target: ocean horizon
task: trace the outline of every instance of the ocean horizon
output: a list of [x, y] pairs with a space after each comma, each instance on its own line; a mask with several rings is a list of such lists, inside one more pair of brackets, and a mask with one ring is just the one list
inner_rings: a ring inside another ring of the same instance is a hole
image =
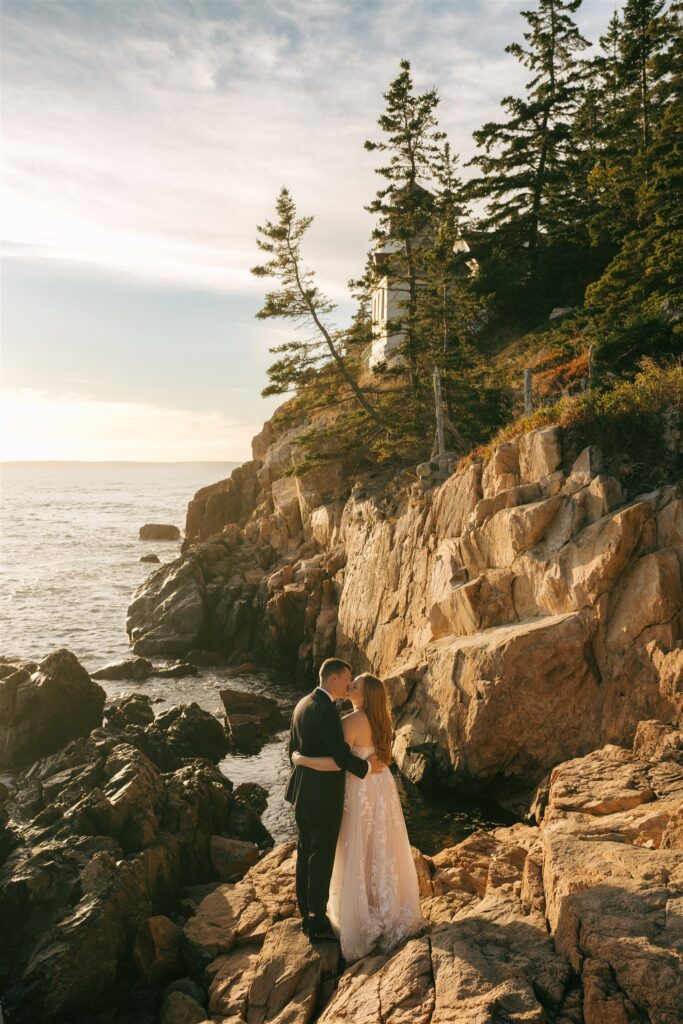
[[138, 528], [148, 522], [173, 523], [183, 531], [188, 503], [199, 489], [226, 478], [239, 463], [214, 461], [88, 460], [11, 460], [0, 463], [0, 627], [6, 652], [39, 659], [57, 647], [68, 646], [90, 671], [109, 661], [131, 655], [124, 623], [131, 594], [155, 566], [140, 562], [140, 556], [154, 552], [164, 563], [178, 556], [180, 542], [140, 542]]

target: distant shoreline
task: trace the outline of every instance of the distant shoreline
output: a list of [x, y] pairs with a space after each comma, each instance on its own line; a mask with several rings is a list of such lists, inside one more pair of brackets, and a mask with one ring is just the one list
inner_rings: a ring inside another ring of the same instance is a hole
[[45, 465], [169, 465], [204, 465], [208, 464], [235, 467], [241, 465], [246, 461], [197, 459], [193, 460], [105, 460], [101, 459], [83, 460], [68, 460], [64, 459], [42, 460], [13, 460], [0, 460], [0, 467], [24, 465], [34, 466]]

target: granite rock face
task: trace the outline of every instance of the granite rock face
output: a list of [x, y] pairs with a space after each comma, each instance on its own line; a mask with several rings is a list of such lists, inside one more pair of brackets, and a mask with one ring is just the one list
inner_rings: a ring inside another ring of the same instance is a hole
[[[312, 677], [323, 658], [336, 654], [391, 681], [396, 761], [412, 781], [508, 791], [515, 807], [551, 766], [606, 743], [631, 743], [639, 720], [654, 718], [676, 724], [683, 708], [683, 487], [679, 481], [644, 495], [628, 495], [626, 482], [604, 473], [601, 452], [593, 445], [568, 463], [562, 429], [545, 426], [502, 444], [487, 457], [462, 466], [436, 487], [385, 478], [353, 482], [338, 461], [299, 477], [288, 476], [302, 424], [280, 433], [270, 425], [256, 443], [260, 491], [247, 518], [235, 516], [210, 538], [188, 548], [182, 559], [153, 573], [133, 598], [128, 626], [136, 653], [180, 653], [191, 645], [222, 651], [231, 662], [262, 661]], [[207, 517], [206, 531], [219, 523]]]
[[548, 427], [502, 445], [488, 461], [464, 467], [427, 495], [413, 495], [387, 515], [374, 498], [347, 501], [339, 535], [346, 551], [336, 634], [336, 653], [389, 679], [395, 720], [395, 755], [400, 768], [414, 781], [469, 782], [483, 788], [531, 784], [556, 763], [608, 742], [631, 743], [639, 720], [654, 717], [676, 724], [683, 708], [683, 528], [683, 489], [677, 484], [626, 501], [618, 481], [599, 475], [599, 452], [587, 449], [570, 468], [561, 466], [561, 431]]
[[196, 543], [221, 532], [225, 525], [233, 522], [243, 527], [258, 501], [260, 487], [257, 475], [261, 463], [257, 461], [250, 461], [235, 469], [229, 478], [200, 489], [189, 504], [187, 514], [183, 550]]
[[492, 1021], [577, 1024], [641, 1021], [651, 1024], [675, 1024], [683, 1004], [683, 937], [680, 908], [683, 891], [683, 853], [678, 822], [683, 800], [683, 732], [663, 723], [648, 720], [639, 724], [633, 750], [610, 745], [556, 767], [536, 807], [536, 823], [475, 832], [464, 841], [429, 858], [414, 851], [426, 928], [388, 953], [373, 952], [355, 964], [340, 964], [336, 945], [310, 947], [301, 934], [294, 899], [295, 852], [292, 843], [277, 847], [235, 885], [221, 885], [206, 897], [185, 926], [186, 947], [196, 975], [207, 980], [210, 1018], [238, 1024], [266, 1021], [319, 1022], [323, 1024], [468, 1024]]

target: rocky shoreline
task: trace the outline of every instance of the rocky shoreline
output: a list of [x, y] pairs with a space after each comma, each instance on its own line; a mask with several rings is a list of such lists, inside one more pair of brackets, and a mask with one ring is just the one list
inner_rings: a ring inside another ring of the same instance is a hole
[[230, 1024], [273, 1022], [336, 1024], [466, 1024], [488, 1021], [588, 1024], [635, 1021], [678, 1024], [683, 997], [683, 731], [650, 720], [639, 724], [633, 750], [611, 745], [557, 766], [534, 810], [538, 823], [476, 832], [465, 841], [430, 858], [414, 850], [427, 929], [389, 954], [375, 953], [350, 966], [339, 963], [337, 947], [318, 947], [313, 953], [301, 933], [295, 911], [293, 843], [275, 848], [236, 885], [221, 886], [206, 898], [184, 928], [187, 947], [196, 963], [203, 965], [207, 999], [200, 1005], [208, 1020]]
[[[309, 679], [314, 665], [333, 652], [385, 676], [392, 700], [395, 761], [406, 778], [420, 786], [492, 795], [520, 818], [516, 825], [478, 832], [430, 857], [415, 849], [426, 931], [394, 949], [345, 966], [335, 945], [311, 949], [296, 920], [293, 844], [276, 846], [261, 821], [267, 793], [253, 782], [235, 788], [216, 766], [229, 748], [252, 752], [284, 723], [276, 701], [224, 688], [225, 722], [190, 703], [155, 714], [148, 696], [135, 692], [112, 700], [66, 649], [39, 663], [0, 660], [0, 766], [16, 772], [11, 790], [0, 786], [0, 978], [8, 1024], [310, 1024], [466, 1024], [489, 1021], [564, 1024], [678, 1024], [683, 998], [683, 486], [677, 480], [649, 494], [628, 494], [628, 472], [604, 465], [596, 447], [577, 453], [556, 427], [532, 431], [442, 476], [355, 478], [348, 466], [334, 463], [296, 478], [288, 475], [301, 425], [281, 434], [269, 423], [254, 442], [254, 460], [191, 501], [181, 557], [154, 570], [132, 597], [127, 624], [135, 659], [94, 674], [107, 678], [189, 675], [202, 665], [270, 665]], [[159, 672], [148, 658], [180, 659]]]
[[[235, 788], [215, 765], [230, 747], [230, 735], [217, 718], [193, 704], [173, 708], [155, 717], [148, 697], [140, 693], [105, 704], [105, 694], [68, 650], [58, 650], [37, 664], [3, 662], [0, 668], [0, 747], [3, 768], [13, 767], [17, 773], [11, 790], [4, 786], [0, 795], [0, 968], [8, 1022], [154, 1020], [162, 992], [159, 986], [182, 978], [180, 951], [183, 924], [204, 895], [222, 880], [238, 878], [274, 842], [259, 818], [266, 805], [266, 790], [254, 783]], [[135, 1009], [138, 998], [147, 1015]]]
[[[683, 730], [653, 719], [639, 722], [632, 749], [611, 744], [557, 765], [537, 791], [523, 823], [476, 833], [431, 857], [414, 850], [426, 928], [389, 953], [375, 952], [353, 965], [342, 963], [336, 944], [311, 947], [301, 931], [294, 893], [295, 844], [273, 845], [260, 820], [266, 792], [254, 783], [234, 788], [214, 765], [231, 741], [219, 720], [192, 704], [155, 716], [147, 698], [139, 693], [105, 705], [104, 694], [68, 650], [49, 655], [33, 670], [3, 661], [0, 694], [12, 712], [0, 719], [0, 748], [17, 751], [27, 721], [23, 706], [42, 727], [43, 756], [26, 753], [13, 790], [0, 791], [0, 964], [7, 1024], [202, 1024], [359, 1024], [469, 1024], [474, 1021], [677, 1024], [683, 1002]], [[105, 717], [98, 725], [82, 719], [70, 739], [50, 728], [68, 712], [88, 702]], [[34, 702], [21, 700], [29, 688]]]

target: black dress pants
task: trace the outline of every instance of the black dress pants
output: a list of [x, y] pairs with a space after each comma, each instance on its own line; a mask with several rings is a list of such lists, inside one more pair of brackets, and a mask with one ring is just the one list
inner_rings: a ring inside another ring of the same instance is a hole
[[343, 809], [343, 803], [338, 807], [327, 807], [323, 817], [317, 808], [315, 812], [296, 807], [296, 821], [299, 834], [297, 849], [296, 884], [297, 902], [303, 918], [310, 914], [321, 923], [325, 920], [330, 884]]

